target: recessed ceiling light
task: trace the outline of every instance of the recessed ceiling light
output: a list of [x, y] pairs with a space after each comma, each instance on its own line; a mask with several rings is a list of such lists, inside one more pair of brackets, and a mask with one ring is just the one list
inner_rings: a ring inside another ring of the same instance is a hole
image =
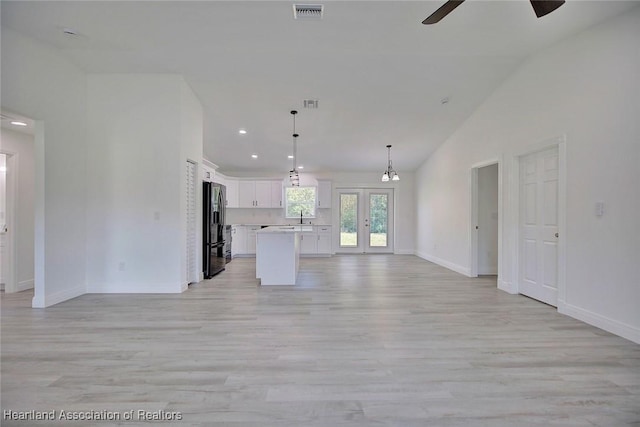
[[300, 165], [299, 167], [298, 165], [298, 169], [304, 169], [304, 166]]
[[288, 159], [292, 159], [295, 157], [292, 155], [288, 155]]
[[18, 121], [11, 121], [12, 126], [13, 125], [20, 126], [26, 126], [28, 125], [24, 122]]
[[258, 155], [256, 154], [252, 154], [251, 157], [255, 159], [259, 158], [258, 157]]
[[247, 133], [248, 132], [244, 129], [240, 129], [238, 132], [238, 133], [243, 135]]

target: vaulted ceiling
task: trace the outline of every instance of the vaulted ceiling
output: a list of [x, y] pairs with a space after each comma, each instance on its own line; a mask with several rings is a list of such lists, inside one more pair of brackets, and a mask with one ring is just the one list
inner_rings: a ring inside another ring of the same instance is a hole
[[[528, 1], [467, 1], [436, 25], [426, 26], [420, 23], [445, 1], [325, 1], [322, 21], [293, 20], [293, 1], [143, 1], [139, 2], [1, 1], [2, 25], [59, 49], [61, 54], [89, 73], [180, 73], [203, 103], [205, 128], [204, 155], [226, 172], [266, 174], [290, 169], [292, 145], [292, 109], [297, 109], [298, 161], [308, 171], [380, 171], [386, 166], [386, 145], [391, 143], [394, 166], [398, 171], [415, 170], [528, 56], [590, 26], [639, 4], [632, 1], [567, 1], [560, 9], [538, 20]], [[318, 109], [304, 109], [305, 99], [318, 99]], [[77, 35], [64, 35], [65, 28]], [[238, 129], [246, 129], [246, 135], [239, 135]]]

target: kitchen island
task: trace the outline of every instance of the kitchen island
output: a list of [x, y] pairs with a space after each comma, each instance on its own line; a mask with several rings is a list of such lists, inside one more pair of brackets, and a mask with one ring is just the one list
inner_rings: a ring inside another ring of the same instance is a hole
[[311, 226], [270, 226], [257, 231], [256, 234], [256, 278], [261, 279], [261, 285], [295, 285], [299, 268], [300, 246], [300, 233], [307, 232], [314, 230]]

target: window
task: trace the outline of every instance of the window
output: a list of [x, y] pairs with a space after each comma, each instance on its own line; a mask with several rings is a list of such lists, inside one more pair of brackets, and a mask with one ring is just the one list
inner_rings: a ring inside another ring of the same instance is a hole
[[302, 211], [302, 218], [315, 218], [316, 196], [316, 187], [285, 187], [285, 206], [286, 218], [300, 218]]

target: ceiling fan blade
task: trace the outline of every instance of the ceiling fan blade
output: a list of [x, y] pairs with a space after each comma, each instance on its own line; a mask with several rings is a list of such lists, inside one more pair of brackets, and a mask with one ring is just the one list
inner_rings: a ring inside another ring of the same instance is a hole
[[530, 0], [532, 6], [535, 12], [537, 17], [539, 18], [548, 14], [552, 12], [566, 2], [563, 0], [554, 1], [556, 0]]
[[423, 21], [422, 20], [422, 24], [428, 25], [437, 23], [461, 4], [465, 0], [449, 0], [432, 14]]

